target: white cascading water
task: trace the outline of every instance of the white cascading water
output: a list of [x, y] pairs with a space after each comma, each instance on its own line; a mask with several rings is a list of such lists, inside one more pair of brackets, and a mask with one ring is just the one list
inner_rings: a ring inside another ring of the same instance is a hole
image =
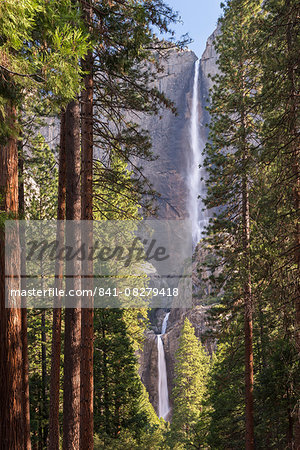
[[[188, 181], [189, 195], [188, 205], [189, 217], [191, 221], [193, 246], [195, 247], [201, 238], [202, 233], [207, 222], [207, 218], [204, 212], [203, 215], [203, 202], [197, 197], [200, 195], [202, 196], [205, 192], [205, 182], [200, 179], [204, 176], [203, 157], [202, 153], [204, 144], [200, 138], [199, 127], [199, 76], [200, 62], [198, 59], [195, 63], [195, 68], [193, 88], [192, 107], [190, 125], [190, 139], [191, 155], [189, 163], [189, 168], [187, 176]], [[199, 164], [202, 167], [199, 169]]]
[[158, 361], [158, 388], [159, 410], [159, 417], [166, 418], [168, 414], [170, 409], [169, 404], [169, 399], [167, 377], [167, 373], [165, 355], [163, 342], [161, 336], [165, 334], [167, 327], [168, 320], [170, 313], [168, 312], [164, 318], [162, 326], [161, 334], [157, 336]]
[[[188, 205], [189, 217], [191, 221], [193, 246], [196, 247], [208, 222], [207, 212], [203, 211], [203, 202], [197, 197], [205, 195], [205, 182], [200, 178], [204, 178], [205, 170], [203, 167], [203, 157], [202, 152], [205, 144], [200, 137], [199, 128], [199, 82], [200, 62], [198, 59], [195, 63], [195, 69], [193, 87], [192, 107], [190, 125], [190, 144], [191, 150], [187, 178], [189, 194]], [[165, 334], [170, 313], [167, 313], [163, 321], [161, 334], [157, 336], [158, 360], [158, 386], [159, 408], [159, 417], [166, 418], [170, 410], [167, 377], [166, 362], [163, 342], [161, 336]]]

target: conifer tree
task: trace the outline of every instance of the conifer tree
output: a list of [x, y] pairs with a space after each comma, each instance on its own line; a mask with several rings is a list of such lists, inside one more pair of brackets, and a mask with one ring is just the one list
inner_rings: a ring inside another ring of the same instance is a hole
[[[292, 301], [290, 307], [294, 309], [294, 340], [299, 353], [300, 345], [300, 293], [299, 289], [300, 251], [300, 212], [299, 125], [299, 17], [300, 6], [298, 1], [288, 0], [282, 2], [278, 1], [267, 2], [263, 5], [267, 17], [261, 22], [260, 31], [260, 39], [266, 43], [259, 50], [263, 75], [263, 87], [260, 98], [262, 119], [264, 120], [264, 127], [261, 134], [261, 141], [263, 142], [261, 158], [263, 163], [272, 167], [272, 177], [269, 182], [274, 193], [274, 198], [272, 202], [274, 214], [274, 222], [278, 225], [274, 231], [274, 239], [277, 244], [278, 254], [278, 270], [288, 272], [288, 276], [282, 275], [288, 281], [284, 288]], [[299, 401], [294, 407], [295, 435], [295, 446], [300, 447], [300, 428]], [[281, 209], [276, 206], [279, 198]], [[299, 386], [296, 387], [299, 399]]]
[[[39, 133], [33, 136], [29, 135], [26, 140], [26, 148], [22, 148], [24, 194], [25, 202], [24, 215], [27, 220], [50, 220], [54, 218], [57, 207], [57, 190], [58, 174], [56, 158], [56, 152], [47, 145], [43, 136]], [[33, 446], [39, 442], [41, 447], [45, 448], [47, 440], [49, 427], [48, 422], [49, 417], [48, 410], [48, 384], [49, 378], [48, 365], [49, 361], [48, 356], [48, 347], [47, 343], [48, 339], [51, 334], [48, 323], [50, 315], [46, 309], [34, 309], [29, 315], [28, 322], [29, 328], [30, 378], [30, 395], [32, 426], [32, 442]], [[43, 268], [46, 266], [47, 262], [43, 259], [41, 262]], [[46, 288], [46, 281], [43, 279], [43, 288]], [[40, 352], [36, 350], [40, 348]]]
[[[298, 106], [297, 94], [299, 81], [297, 74], [299, 45], [298, 1], [274, 1], [268, 2], [227, 2], [221, 25], [222, 36], [216, 42], [221, 73], [215, 80], [216, 84], [212, 97], [212, 142], [208, 147], [209, 205], [220, 206], [209, 240], [215, 243], [215, 250], [220, 259], [222, 269], [218, 276], [211, 276], [217, 282], [221, 303], [215, 310], [218, 318], [217, 333], [221, 348], [225, 346], [213, 373], [210, 399], [213, 405], [211, 429], [212, 445], [221, 446], [232, 439], [233, 445], [242, 446], [242, 400], [239, 387], [237, 396], [232, 395], [233, 389], [241, 384], [241, 350], [238, 338], [242, 330], [241, 299], [243, 295], [243, 271], [247, 264], [243, 257], [241, 212], [243, 203], [243, 180], [248, 179], [248, 195], [250, 210], [250, 270], [256, 310], [253, 309], [253, 358], [256, 363], [253, 395], [256, 402], [256, 445], [260, 447], [299, 447], [298, 384], [299, 359], [295, 354], [297, 346], [297, 309], [299, 294], [298, 243], [299, 205], [297, 207], [298, 189], [298, 136], [295, 132]], [[241, 108], [244, 102], [247, 121], [246, 132], [249, 151], [247, 161], [236, 151], [238, 138], [234, 141], [234, 130], [240, 130], [240, 140], [243, 132]], [[242, 74], [246, 74], [246, 96], [240, 101]], [[244, 51], [243, 65], [238, 66], [238, 59]], [[236, 378], [223, 376], [227, 373], [237, 373]], [[283, 379], [279, 387], [278, 378]]]
[[220, 326], [221, 331], [218, 335], [218, 345], [214, 362], [209, 375], [206, 403], [209, 413], [210, 420], [208, 424], [208, 443], [211, 448], [225, 448], [230, 445], [233, 448], [244, 448], [245, 423], [244, 416], [244, 374], [243, 355], [244, 351], [240, 337], [243, 333], [243, 318], [240, 314], [239, 317], [233, 317], [224, 325]]
[[[29, 370], [28, 347], [27, 324], [27, 319], [26, 298], [23, 296], [22, 307], [22, 339], [23, 381], [23, 407], [24, 429], [24, 444], [25, 448], [31, 448], [30, 425], [30, 407], [29, 384]], [[18, 162], [19, 172], [19, 213], [19, 218], [24, 219], [25, 215], [25, 201], [24, 178], [24, 157], [21, 144], [19, 144], [19, 158]], [[26, 249], [24, 229], [21, 226], [20, 233], [21, 259], [21, 273], [26, 275], [26, 266], [25, 249]], [[25, 278], [21, 278], [21, 289], [26, 290], [26, 282]]]
[[[145, 60], [154, 60], [147, 46], [156, 44], [157, 48], [168, 45], [159, 43], [150, 27], [155, 24], [160, 31], [170, 32], [169, 24], [176, 20], [176, 15], [160, 0], [152, 2], [111, 2], [85, 1], [81, 2], [83, 20], [91, 36], [92, 48], [82, 60], [82, 67], [85, 73], [81, 102], [82, 162], [82, 220], [92, 220], [93, 216], [92, 206], [93, 200], [93, 156], [96, 148], [102, 162], [101, 183], [105, 179], [103, 193], [98, 188], [96, 193], [104, 198], [108, 185], [115, 194], [114, 203], [119, 191], [131, 199], [133, 188], [144, 194], [152, 188], [145, 188], [145, 184], [142, 169], [137, 163], [136, 156], [140, 159], [151, 159], [149, 139], [138, 129], [137, 125], [124, 118], [125, 113], [141, 110], [149, 113], [157, 111], [157, 104], [171, 105], [166, 98], [150, 86], [150, 77], [145, 68]], [[93, 309], [85, 307], [82, 312], [82, 344], [81, 367], [84, 374], [81, 383], [81, 403], [82, 447], [92, 448], [93, 372], [92, 366], [93, 354]], [[131, 178], [135, 178], [135, 183], [127, 177], [123, 177], [123, 169], [128, 165], [132, 166]], [[86, 277], [84, 281], [86, 289], [92, 289], [92, 277]], [[92, 273], [93, 268], [91, 260], [86, 267], [85, 273]], [[109, 162], [117, 156], [120, 167], [114, 166]], [[129, 215], [128, 205], [124, 209], [124, 217]], [[126, 180], [125, 189], [119, 187]], [[92, 305], [93, 298], [86, 300]], [[90, 225], [90, 239], [92, 234], [92, 225]], [[114, 219], [122, 215], [118, 214]]]
[[[1, 446], [8, 449], [21, 448], [28, 444], [23, 441], [25, 433], [23, 421], [23, 407], [25, 403], [22, 390], [24, 372], [22, 368], [22, 321], [20, 305], [20, 298], [16, 298], [15, 308], [6, 308], [6, 289], [19, 289], [19, 279], [11, 279], [5, 280], [5, 267], [20, 269], [20, 250], [18, 245], [13, 245], [10, 254], [10, 266], [5, 265], [5, 259], [4, 250], [5, 246], [4, 223], [4, 215], [16, 219], [18, 211], [18, 156], [17, 141], [15, 136], [11, 136], [4, 144], [0, 145], [0, 194], [1, 198], [0, 203], [1, 216], [0, 245], [1, 250], [0, 257], [0, 278], [1, 326], [0, 361], [1, 367], [0, 372], [1, 376], [0, 391], [1, 398], [0, 425]], [[15, 135], [16, 110], [11, 100], [5, 108], [6, 122]], [[9, 237], [17, 244], [18, 235]]]
[[123, 439], [128, 435], [132, 446], [135, 442], [138, 445], [143, 436], [155, 429], [158, 425], [159, 421], [150, 403], [139, 376], [137, 358], [135, 354], [135, 344], [130, 333], [136, 319], [126, 324], [126, 311], [119, 309], [96, 309], [95, 314], [95, 372], [97, 376], [95, 380], [95, 428], [104, 448], [122, 448]]
[[[1, 319], [0, 334], [0, 374], [1, 378], [0, 389], [1, 402], [0, 423], [1, 446], [8, 449], [19, 448], [30, 448], [30, 441], [24, 442], [24, 437], [27, 433], [28, 424], [23, 424], [23, 407], [25, 403], [22, 391], [25, 373], [22, 369], [22, 321], [19, 298], [15, 299], [17, 308], [6, 308], [5, 289], [11, 287], [12, 281], [8, 279], [8, 286], [5, 280], [5, 260], [4, 256], [5, 238], [3, 229], [5, 216], [17, 217], [18, 211], [18, 176], [17, 121], [16, 102], [18, 90], [13, 79], [13, 74], [16, 70], [10, 63], [12, 47], [20, 48], [22, 41], [22, 32], [27, 36], [30, 29], [29, 21], [33, 15], [32, 4], [15, 6], [10, 2], [0, 5], [0, 21], [1, 33], [0, 62], [1, 76], [0, 83], [1, 87], [0, 96], [1, 112], [0, 133], [1, 137], [0, 154], [0, 196], [1, 224], [0, 287]], [[18, 246], [14, 246], [10, 256], [15, 267], [20, 268], [20, 252]], [[16, 6], [22, 19], [17, 26], [16, 11]], [[22, 58], [18, 57], [16, 64], [22, 66]], [[10, 32], [14, 37], [14, 46], [10, 41]], [[15, 288], [19, 287], [15, 280]]]
[[[260, 89], [260, 72], [255, 60], [255, 41], [253, 37], [254, 18], [260, 13], [261, 1], [242, 2], [231, 0], [224, 7], [224, 16], [221, 20], [221, 33], [216, 42], [216, 49], [219, 55], [218, 63], [220, 74], [216, 76], [209, 110], [211, 114], [210, 137], [211, 141], [207, 146], [205, 163], [208, 171], [208, 195], [206, 201], [209, 207], [222, 207], [212, 228], [216, 234], [217, 248], [221, 248], [227, 265], [236, 264], [238, 259], [239, 270], [232, 273], [226, 281], [229, 290], [228, 281], [239, 278], [239, 286], [236, 294], [244, 304], [245, 368], [246, 449], [254, 449], [253, 374], [253, 309], [251, 263], [251, 218], [250, 187], [256, 153], [256, 145], [259, 128], [259, 117], [257, 112], [255, 92]], [[221, 278], [225, 281], [224, 272]], [[232, 258], [234, 252], [235, 259]]]
[[[81, 269], [81, 263], [76, 258], [66, 262], [66, 269], [71, 275], [66, 281], [66, 291], [69, 292], [73, 289], [75, 294], [66, 305], [65, 318], [64, 357], [64, 390], [63, 409], [64, 413], [63, 418], [63, 447], [69, 450], [79, 447], [80, 431], [80, 353], [81, 331], [81, 312], [80, 297], [76, 292], [80, 291], [81, 287], [80, 273]], [[80, 109], [78, 100], [76, 99], [68, 104], [66, 110], [66, 122], [65, 126], [66, 134], [66, 219], [71, 225], [66, 233], [66, 245], [75, 246], [80, 242], [80, 229], [78, 225], [81, 215], [80, 174]]]
[[[80, 70], [75, 60], [84, 54], [86, 48], [85, 39], [80, 31], [75, 31], [65, 24], [66, 17], [79, 17], [70, 2], [43, 2], [32, 0], [21, 2], [7, 1], [0, 4], [0, 26], [1, 30], [0, 51], [1, 90], [0, 94], [1, 114], [1, 125], [0, 129], [1, 141], [0, 163], [1, 209], [5, 217], [11, 213], [16, 217], [18, 212], [17, 183], [18, 171], [17, 138], [20, 134], [19, 110], [24, 98], [24, 93], [30, 91], [33, 99], [37, 92], [42, 93], [44, 98], [56, 96], [62, 101], [71, 98], [78, 89], [80, 77]], [[1, 441], [6, 448], [28, 448], [30, 444], [27, 438], [28, 434], [20, 424], [24, 417], [29, 417], [22, 408], [26, 403], [20, 390], [23, 384], [22, 379], [26, 374], [22, 367], [22, 344], [21, 337], [25, 332], [22, 328], [22, 322], [19, 299], [16, 303], [17, 308], [5, 308], [4, 262], [1, 258], [1, 334], [1, 350], [0, 354], [1, 372], [1, 394], [3, 409], [1, 413]], [[10, 254], [16, 268], [20, 268], [19, 248], [15, 237], [14, 253]], [[57, 23], [58, 11], [64, 19]], [[20, 287], [15, 278], [15, 288]], [[4, 245], [0, 247], [4, 250]]]
[[210, 358], [207, 354], [204, 348], [195, 335], [195, 331], [189, 320], [186, 317], [179, 340], [179, 347], [175, 356], [175, 370], [174, 387], [172, 393], [174, 403], [171, 427], [171, 442], [174, 444], [178, 443], [180, 448], [186, 448], [186, 446], [195, 446], [200, 449], [201, 442], [197, 442], [196, 428], [200, 418], [203, 407], [204, 396], [206, 391], [207, 378], [210, 364]]

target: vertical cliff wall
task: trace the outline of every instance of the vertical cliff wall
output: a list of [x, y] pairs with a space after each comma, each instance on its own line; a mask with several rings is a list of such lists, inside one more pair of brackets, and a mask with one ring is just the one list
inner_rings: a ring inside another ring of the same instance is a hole
[[146, 164], [144, 172], [161, 196], [159, 203], [159, 217], [164, 218], [181, 218], [187, 216], [186, 205], [186, 175], [187, 160], [189, 149], [189, 126], [191, 99], [193, 85], [194, 65], [197, 58], [193, 52], [172, 50], [168, 52], [167, 60], [163, 62], [164, 72], [158, 76], [156, 86], [160, 91], [165, 93], [168, 98], [173, 101], [177, 109], [177, 115], [163, 108], [156, 116], [140, 116], [141, 127], [149, 132], [152, 140], [152, 151], [158, 156], [157, 160]]
[[[161, 194], [159, 214], [161, 218], [182, 218], [188, 216], [187, 207], [187, 185], [190, 150], [190, 125], [195, 65], [197, 56], [190, 50], [178, 51], [174, 49], [169, 51], [167, 60], [163, 62], [164, 72], [158, 76], [156, 87], [175, 103], [177, 110], [177, 115], [163, 109], [157, 116], [140, 116], [140, 126], [149, 132], [152, 140], [152, 151], [159, 157], [156, 161], [147, 163], [145, 167], [145, 173], [153, 184], [155, 189]], [[208, 38], [206, 49], [200, 61], [199, 88], [200, 97], [199, 108], [199, 129], [200, 139], [204, 146], [209, 132], [206, 126], [209, 119], [206, 109], [208, 94], [212, 82], [208, 74], [216, 75], [216, 55], [213, 45], [213, 41], [218, 31]]]

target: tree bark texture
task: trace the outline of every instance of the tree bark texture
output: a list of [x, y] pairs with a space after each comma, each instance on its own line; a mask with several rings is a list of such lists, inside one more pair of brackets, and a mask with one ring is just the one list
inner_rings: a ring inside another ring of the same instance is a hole
[[[73, 297], [66, 297], [65, 324], [64, 357], [64, 387], [63, 410], [63, 448], [66, 450], [79, 450], [80, 413], [80, 355], [81, 333], [81, 319], [80, 298], [76, 295]], [[66, 111], [66, 217], [67, 221], [72, 221], [72, 226], [67, 227], [66, 236], [66, 245], [75, 248], [80, 242], [80, 230], [78, 222], [81, 217], [80, 180], [80, 110], [78, 101], [74, 100], [68, 104]], [[77, 258], [66, 261], [67, 273], [71, 273], [74, 275], [66, 277], [66, 290], [68, 294], [72, 289], [75, 293], [81, 286], [80, 273], [81, 265]]]
[[[89, 51], [82, 63], [83, 70], [87, 72], [84, 81], [84, 88], [81, 98], [82, 103], [81, 110], [81, 126], [82, 146], [81, 171], [82, 175], [81, 188], [81, 196], [82, 200], [81, 211], [81, 219], [87, 221], [85, 229], [86, 230], [85, 237], [89, 249], [93, 244], [93, 134], [93, 56], [92, 51]], [[93, 331], [93, 297], [89, 296], [81, 300], [84, 301], [82, 312], [81, 331], [81, 402], [80, 414], [81, 416], [80, 429], [80, 448], [83, 450], [93, 450]], [[93, 261], [87, 259], [83, 266], [83, 289], [89, 290], [93, 290]], [[83, 2], [82, 7], [85, 20], [90, 29], [91, 28], [92, 18], [92, 9], [89, 2]]]
[[[6, 308], [6, 294], [5, 289], [20, 289], [20, 255], [19, 238], [17, 230], [10, 233], [8, 237], [11, 245], [7, 268], [16, 276], [5, 279], [5, 253], [4, 249], [5, 239], [3, 224], [4, 220], [2, 220], [0, 226], [0, 315], [0, 435], [0, 448], [4, 450], [12, 450], [26, 448], [24, 440], [25, 433], [24, 424], [24, 414], [22, 345], [22, 314], [20, 306], [20, 298], [16, 296], [14, 308]], [[2, 219], [9, 215], [12, 219], [17, 216], [18, 210], [18, 154], [17, 141], [15, 137], [10, 137], [6, 144], [0, 146], [0, 208]], [[10, 105], [6, 111], [6, 119], [13, 129], [15, 125], [16, 115], [15, 108]]]

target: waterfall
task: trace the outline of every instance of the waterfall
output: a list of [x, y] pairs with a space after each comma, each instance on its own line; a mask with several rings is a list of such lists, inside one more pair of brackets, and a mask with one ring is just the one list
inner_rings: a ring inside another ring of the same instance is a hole
[[168, 312], [164, 318], [162, 326], [161, 334], [157, 336], [158, 361], [158, 387], [159, 409], [159, 417], [166, 418], [170, 408], [169, 405], [169, 399], [167, 377], [167, 373], [165, 356], [163, 342], [161, 336], [165, 334], [167, 327], [168, 320], [170, 313]]
[[202, 153], [204, 146], [204, 142], [201, 140], [199, 130], [199, 76], [200, 62], [198, 59], [195, 63], [195, 68], [193, 88], [192, 106], [190, 124], [190, 146], [191, 148], [188, 175], [187, 173], [189, 195], [188, 206], [189, 217], [191, 221], [192, 229], [192, 238], [194, 247], [196, 246], [200, 239], [205, 226], [207, 223], [207, 215], [202, 211], [203, 207], [203, 203], [197, 196], [205, 194], [205, 182], [201, 181], [201, 177], [204, 177], [204, 168], [199, 169], [199, 165], [203, 166], [203, 158]]

